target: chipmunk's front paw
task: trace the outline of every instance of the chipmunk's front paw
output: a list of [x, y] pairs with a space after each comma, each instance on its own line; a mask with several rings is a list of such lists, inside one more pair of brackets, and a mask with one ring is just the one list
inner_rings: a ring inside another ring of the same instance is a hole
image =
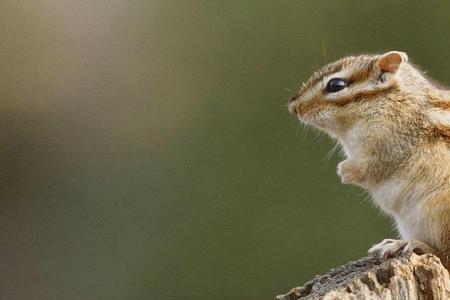
[[393, 257], [399, 256], [406, 253], [411, 252], [418, 254], [432, 253], [434, 254], [437, 252], [432, 248], [424, 243], [414, 239], [406, 240], [384, 239], [383, 241], [373, 246], [367, 251], [370, 256], [377, 256], [386, 259]]
[[351, 183], [356, 184], [360, 183], [362, 181], [363, 177], [359, 169], [358, 170], [358, 166], [355, 162], [348, 160], [347, 160], [340, 162], [337, 166], [337, 173], [341, 178], [342, 183], [347, 184]]
[[399, 256], [408, 243], [406, 240], [384, 239], [383, 241], [373, 246], [368, 250], [368, 254], [371, 256], [376, 256], [381, 257], [385, 259], [392, 257]]

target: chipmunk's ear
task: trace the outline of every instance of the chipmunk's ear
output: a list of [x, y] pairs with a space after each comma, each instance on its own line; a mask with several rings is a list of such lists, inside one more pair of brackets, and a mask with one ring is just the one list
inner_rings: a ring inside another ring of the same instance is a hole
[[408, 61], [408, 57], [406, 53], [398, 51], [391, 51], [381, 55], [381, 56], [378, 60], [378, 65], [381, 71], [384, 72], [395, 73], [398, 69], [401, 63], [403, 62], [407, 62]]

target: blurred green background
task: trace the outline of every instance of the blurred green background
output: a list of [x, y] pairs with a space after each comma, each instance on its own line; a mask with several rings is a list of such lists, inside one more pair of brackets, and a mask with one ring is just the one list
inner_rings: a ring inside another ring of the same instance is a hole
[[450, 83], [450, 3], [427, 1], [230, 1], [0, 0], [0, 7], [0, 268], [0, 297], [4, 299], [269, 299], [331, 268], [364, 255], [369, 246], [385, 237], [395, 237], [391, 223], [376, 210], [361, 190], [342, 185], [335, 171], [339, 156], [326, 157], [334, 143], [312, 131], [304, 133], [301, 125], [287, 112], [286, 103], [302, 81], [306, 80], [314, 69], [328, 61], [353, 53], [403, 50], [430, 75], [444, 83]]

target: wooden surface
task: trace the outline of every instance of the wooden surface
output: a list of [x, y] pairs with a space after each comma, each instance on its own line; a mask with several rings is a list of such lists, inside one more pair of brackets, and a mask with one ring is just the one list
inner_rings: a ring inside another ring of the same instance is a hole
[[366, 257], [331, 270], [326, 274], [317, 276], [299, 288], [295, 288], [286, 294], [277, 296], [275, 300], [314, 299], [324, 299], [328, 300], [335, 299], [431, 299], [450, 299], [450, 279], [448, 271], [443, 267], [438, 258], [431, 254], [419, 255], [412, 253], [385, 261], [371, 257]]

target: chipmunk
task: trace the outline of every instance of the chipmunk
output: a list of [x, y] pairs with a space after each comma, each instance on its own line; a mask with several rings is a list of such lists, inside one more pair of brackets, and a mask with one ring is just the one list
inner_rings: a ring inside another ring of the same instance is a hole
[[365, 55], [345, 57], [324, 67], [315, 73], [288, 103], [290, 112], [296, 114], [300, 121], [326, 132], [342, 146], [346, 159], [338, 164], [337, 171], [343, 183], [357, 185], [370, 192], [376, 205], [393, 218], [400, 235], [401, 239], [386, 239], [369, 249], [369, 255], [377, 255], [385, 258], [394, 257], [411, 250], [419, 254], [432, 253], [438, 256], [446, 268], [450, 268], [450, 91], [440, 88], [424, 76], [423, 72], [409, 62], [407, 54], [399, 51], [392, 51], [379, 55]]

